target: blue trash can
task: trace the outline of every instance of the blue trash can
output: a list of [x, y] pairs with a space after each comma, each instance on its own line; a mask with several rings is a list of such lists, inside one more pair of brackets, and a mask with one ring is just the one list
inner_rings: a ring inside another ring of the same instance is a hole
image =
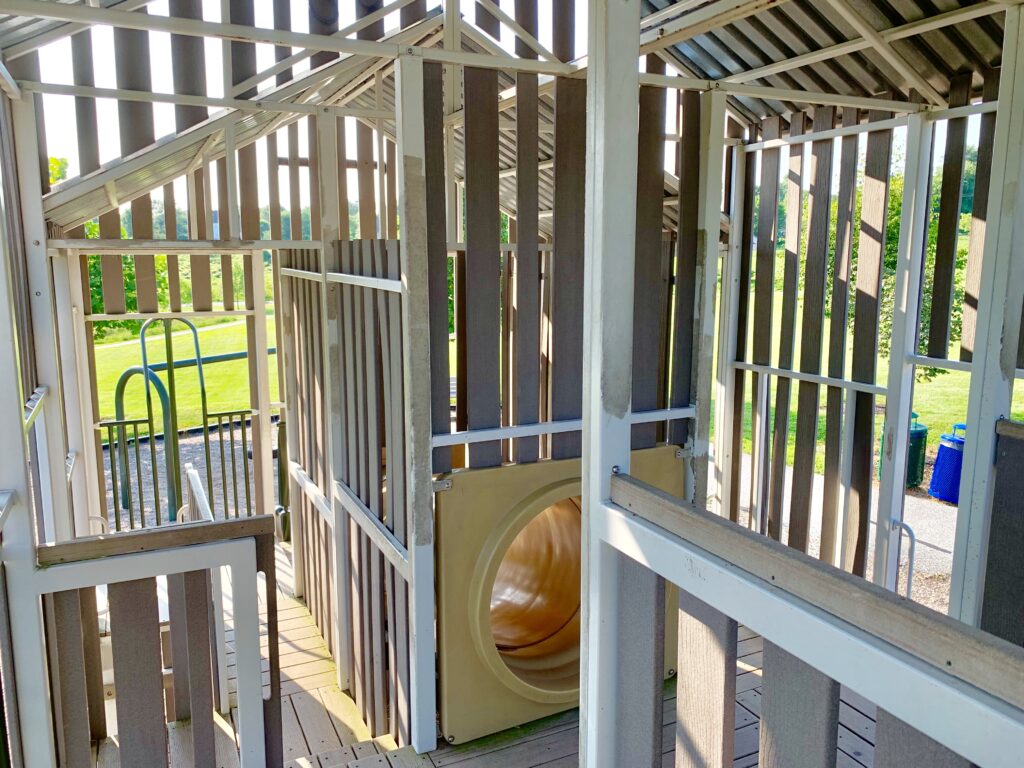
[[929, 495], [952, 504], [958, 504], [961, 472], [965, 439], [966, 425], [962, 423], [952, 425], [952, 433], [942, 435], [940, 441], [937, 455], [928, 491]]

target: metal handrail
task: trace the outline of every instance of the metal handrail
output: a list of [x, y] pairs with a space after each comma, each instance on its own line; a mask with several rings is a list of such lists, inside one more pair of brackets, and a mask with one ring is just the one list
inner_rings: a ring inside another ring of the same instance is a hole
[[911, 600], [912, 594], [912, 589], [917, 540], [914, 531], [906, 522], [894, 518], [891, 522], [893, 531], [900, 531], [901, 538], [904, 532], [909, 540], [908, 559], [908, 571], [906, 589], [906, 598]]

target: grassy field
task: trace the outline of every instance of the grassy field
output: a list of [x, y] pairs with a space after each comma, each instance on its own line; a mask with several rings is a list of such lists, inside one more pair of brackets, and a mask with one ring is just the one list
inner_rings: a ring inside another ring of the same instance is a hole
[[[948, 431], [953, 423], [965, 421], [970, 376], [963, 372], [948, 372], [916, 384], [913, 407], [922, 423], [929, 427], [928, 454], [935, 454], [940, 434]], [[96, 350], [101, 419], [115, 417], [114, 393], [117, 380], [125, 369], [142, 364], [138, 341], [98, 344]], [[210, 411], [248, 407], [248, 381], [246, 360], [209, 364], [204, 368]], [[202, 355], [246, 350], [245, 327], [243, 321], [200, 328], [199, 332]], [[202, 421], [196, 368], [177, 370], [176, 380], [180, 427], [197, 426]], [[125, 416], [144, 417], [146, 413], [145, 395], [141, 376], [134, 376], [125, 391]], [[178, 332], [174, 336], [175, 357], [180, 360], [194, 357], [190, 334]], [[790, 411], [788, 460], [793, 461], [797, 386], [793, 386]], [[153, 361], [165, 360], [163, 337], [152, 330], [149, 344], [150, 356]], [[744, 446], [749, 452], [751, 436], [750, 380], [747, 376], [747, 403], [744, 414]], [[277, 357], [270, 356], [271, 400], [278, 400]], [[819, 444], [825, 437], [824, 405], [825, 393], [822, 387], [822, 405], [818, 428]], [[875, 434], [877, 441], [882, 426], [884, 402], [878, 401]], [[1024, 400], [1018, 398], [1014, 403], [1013, 418], [1024, 419]], [[888, 370], [888, 360], [880, 359], [878, 380], [884, 383]], [[819, 446], [816, 463], [819, 472], [823, 467], [823, 447]], [[449, 349], [451, 371], [455, 372], [455, 352], [453, 342]], [[273, 318], [268, 323], [268, 338], [274, 343]], [[773, 418], [775, 398], [774, 385], [771, 399]], [[166, 372], [159, 375], [166, 383]]]
[[[115, 390], [118, 379], [126, 369], [141, 365], [141, 349], [137, 340], [96, 345], [97, 383], [101, 419], [115, 418]], [[247, 408], [249, 401], [247, 360], [243, 359], [206, 365], [203, 369], [210, 412]], [[246, 350], [246, 333], [244, 321], [199, 328], [200, 349], [203, 356]], [[201, 407], [197, 368], [178, 368], [175, 375], [180, 428], [201, 425]], [[129, 418], [146, 417], [145, 389], [141, 375], [134, 375], [125, 389], [124, 415]], [[195, 357], [191, 332], [176, 331], [172, 336], [175, 359], [179, 361]], [[165, 362], [164, 336], [156, 330], [150, 330], [147, 345], [150, 362]], [[272, 401], [278, 400], [277, 357], [273, 354], [270, 358], [270, 396]], [[274, 344], [273, 318], [268, 320], [268, 343]], [[159, 405], [154, 401], [155, 417], [159, 421]], [[166, 371], [158, 375], [166, 383]]]

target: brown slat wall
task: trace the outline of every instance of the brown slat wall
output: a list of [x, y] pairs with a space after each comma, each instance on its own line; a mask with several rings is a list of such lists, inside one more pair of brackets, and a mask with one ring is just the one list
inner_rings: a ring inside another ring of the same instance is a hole
[[[653, 410], [661, 406], [659, 399], [663, 372], [660, 367], [663, 346], [662, 331], [666, 316], [667, 288], [662, 271], [663, 245], [663, 217], [666, 105], [666, 94], [663, 88], [641, 87], [639, 97], [639, 148], [637, 178], [635, 276], [634, 289], [632, 410], [637, 411]], [[632, 449], [655, 447], [658, 435], [658, 424], [651, 423], [632, 426]], [[664, 74], [664, 63], [658, 56], [647, 56], [647, 72]]]
[[[963, 181], [964, 155], [968, 118], [952, 118], [947, 122], [945, 151], [943, 163], [939, 207], [938, 230], [936, 243], [927, 351], [930, 357], [945, 359], [948, 354], [958, 239], [961, 194]], [[972, 73], [962, 73], [953, 77], [950, 84], [949, 107], [965, 106], [970, 100]]]
[[[500, 333], [499, 250], [500, 230], [498, 192], [498, 148], [497, 71], [468, 68], [464, 69], [465, 113], [465, 153], [467, 158], [466, 189], [466, 342], [468, 401], [468, 422], [470, 430], [500, 427], [500, 384], [499, 337]], [[469, 467], [495, 466], [501, 463], [500, 442], [489, 442], [469, 445]]]
[[[840, 142], [839, 188], [837, 201], [836, 246], [833, 270], [828, 353], [828, 375], [833, 378], [845, 379], [850, 272], [852, 256], [858, 157], [858, 136], [846, 136]], [[826, 393], [826, 416], [824, 490], [820, 558], [831, 563], [838, 534], [837, 530], [840, 500], [840, 470], [843, 439], [843, 391], [838, 387], [828, 387]], [[858, 109], [845, 107], [842, 120], [843, 126], [856, 125], [859, 121]]]
[[[790, 153], [786, 189], [786, 218], [782, 300], [778, 368], [793, 369], [795, 336], [801, 258], [803, 207], [802, 193], [803, 145], [793, 145]], [[777, 541], [781, 540], [791, 397], [791, 380], [785, 377], [777, 377], [776, 391], [767, 518], [767, 534]], [[802, 111], [791, 115], [789, 135], [794, 138], [803, 134], [806, 116]]]
[[[996, 113], [990, 112], [981, 116], [974, 196], [966, 272], [965, 292], [963, 305], [960, 359], [966, 361], [972, 361], [975, 342], [982, 266], [989, 200]], [[998, 100], [1000, 70], [989, 70], [985, 76], [983, 100], [987, 102]], [[1019, 358], [1018, 367], [1024, 367]]]
[[[824, 311], [825, 286], [829, 245], [830, 194], [832, 175], [833, 142], [829, 139], [812, 142], [811, 179], [809, 210], [809, 229], [805, 272], [800, 364], [800, 372], [820, 374]], [[798, 386], [798, 408], [788, 544], [805, 552], [807, 545], [817, 432], [820, 386], [803, 380]], [[834, 125], [835, 111], [834, 107], [817, 107], [814, 114], [814, 131], [829, 130]]]
[[[876, 377], [882, 266], [885, 251], [886, 223], [888, 207], [890, 164], [893, 138], [891, 131], [873, 131], [867, 135], [867, 151], [861, 208], [861, 218], [857, 257], [857, 275], [855, 304], [851, 380], [873, 385]], [[851, 493], [846, 525], [847, 536], [856, 524], [855, 562], [841, 564], [846, 569], [862, 573], [871, 511], [872, 470], [875, 447], [874, 430], [875, 397], [871, 394], [859, 392], [854, 395], [854, 427], [851, 462]], [[868, 119], [872, 122], [887, 119], [892, 113], [871, 112]]]
[[62, 737], [57, 740], [64, 747], [60, 762], [69, 768], [86, 768], [92, 764], [91, 739], [86, 678], [86, 665], [83, 640], [83, 625], [78, 590], [53, 593], [57, 665], [55, 672], [57, 679], [55, 687], [59, 701], [59, 711], [65, 713], [59, 726], [62, 730]]

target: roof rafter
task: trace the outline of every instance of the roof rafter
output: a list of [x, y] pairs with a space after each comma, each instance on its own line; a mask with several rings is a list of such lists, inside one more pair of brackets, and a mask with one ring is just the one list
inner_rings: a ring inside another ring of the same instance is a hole
[[788, 1], [789, 0], [718, 0], [653, 29], [642, 33], [640, 41], [640, 54], [644, 55], [665, 48], [754, 14]]

